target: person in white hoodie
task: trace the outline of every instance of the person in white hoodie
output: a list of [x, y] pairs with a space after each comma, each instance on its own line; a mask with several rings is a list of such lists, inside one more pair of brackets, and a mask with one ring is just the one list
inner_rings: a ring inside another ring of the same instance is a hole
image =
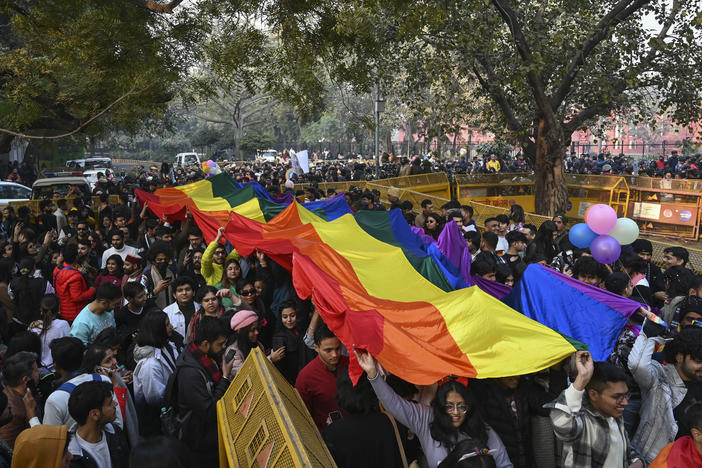
[[167, 314], [161, 311], [155, 310], [150, 312], [142, 319], [133, 353], [136, 364], [133, 376], [135, 403], [139, 414], [140, 434], [146, 437], [160, 433], [160, 413], [168, 379], [175, 370], [177, 361], [180, 351], [170, 339], [173, 329]]

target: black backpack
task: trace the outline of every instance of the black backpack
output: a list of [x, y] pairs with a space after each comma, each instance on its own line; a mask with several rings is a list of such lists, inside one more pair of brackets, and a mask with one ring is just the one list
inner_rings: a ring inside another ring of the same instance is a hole
[[[160, 415], [161, 429], [164, 435], [181, 439], [184, 424], [190, 417], [192, 413], [191, 409], [180, 415], [178, 400], [178, 386], [177, 379], [178, 373], [181, 368], [176, 367], [175, 371], [169, 376], [164, 394], [163, 404]], [[204, 379], [208, 389], [210, 388], [207, 384], [207, 377], [202, 369], [197, 369]]]

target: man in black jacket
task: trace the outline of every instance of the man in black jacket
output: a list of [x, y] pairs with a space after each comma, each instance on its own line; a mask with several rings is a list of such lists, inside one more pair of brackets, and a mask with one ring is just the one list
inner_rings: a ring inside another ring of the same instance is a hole
[[217, 411], [216, 406], [217, 402], [224, 394], [229, 386], [233, 360], [228, 362], [221, 356], [229, 329], [222, 320], [214, 317], [203, 316], [197, 327], [194, 340], [178, 359], [176, 370], [178, 413], [183, 420], [181, 440], [190, 449], [192, 466], [209, 467], [218, 467]]

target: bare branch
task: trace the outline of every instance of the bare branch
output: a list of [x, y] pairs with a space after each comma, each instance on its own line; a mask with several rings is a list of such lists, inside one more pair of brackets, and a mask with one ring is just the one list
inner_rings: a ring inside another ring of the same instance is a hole
[[124, 94], [110, 104], [101, 111], [73, 130], [67, 133], [53, 136], [39, 136], [27, 135], [19, 132], [15, 132], [7, 129], [0, 128], [0, 132], [27, 139], [42, 140], [57, 139], [69, 137], [79, 132], [84, 128], [101, 116], [108, 112], [111, 109], [120, 102], [129, 96], [134, 94], [136, 85], [135, 85], [125, 94]]
[[530, 48], [516, 14], [509, 3], [509, 0], [492, 0], [492, 1], [510, 30], [518, 52], [523, 62], [528, 66], [527, 79], [531, 86], [539, 112], [551, 127], [557, 125], [555, 114], [545, 93], [545, 88], [542, 77], [534, 70], [534, 62]]
[[552, 95], [550, 100], [554, 113], [562, 103], [570, 89], [581, 68], [589, 56], [599, 43], [611, 35], [614, 28], [650, 1], [650, 0], [620, 0], [612, 9], [611, 11], [601, 18], [597, 25], [593, 27], [592, 33], [583, 43], [572, 58], [565, 75], [556, 92]]
[[502, 88], [496, 84], [496, 79], [488, 61], [486, 57], [482, 57], [481, 64], [486, 71], [487, 75], [487, 79], [483, 77], [475, 65], [471, 68], [479, 83], [489, 94], [500, 107], [505, 117], [508, 128], [512, 131], [518, 131], [521, 127], [513, 109], [506, 96]]
[[229, 125], [233, 125], [235, 124], [231, 121], [227, 121], [218, 119], [209, 118], [209, 117], [198, 114], [191, 114], [193, 115], [197, 118], [208, 122], [222, 124]]

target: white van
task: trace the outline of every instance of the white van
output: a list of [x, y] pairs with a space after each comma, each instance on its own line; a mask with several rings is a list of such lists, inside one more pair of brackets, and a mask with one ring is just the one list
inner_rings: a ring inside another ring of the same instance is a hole
[[175, 165], [179, 166], [183, 166], [193, 164], [202, 165], [198, 154], [193, 152], [188, 152], [186, 153], [178, 153], [175, 158]]

